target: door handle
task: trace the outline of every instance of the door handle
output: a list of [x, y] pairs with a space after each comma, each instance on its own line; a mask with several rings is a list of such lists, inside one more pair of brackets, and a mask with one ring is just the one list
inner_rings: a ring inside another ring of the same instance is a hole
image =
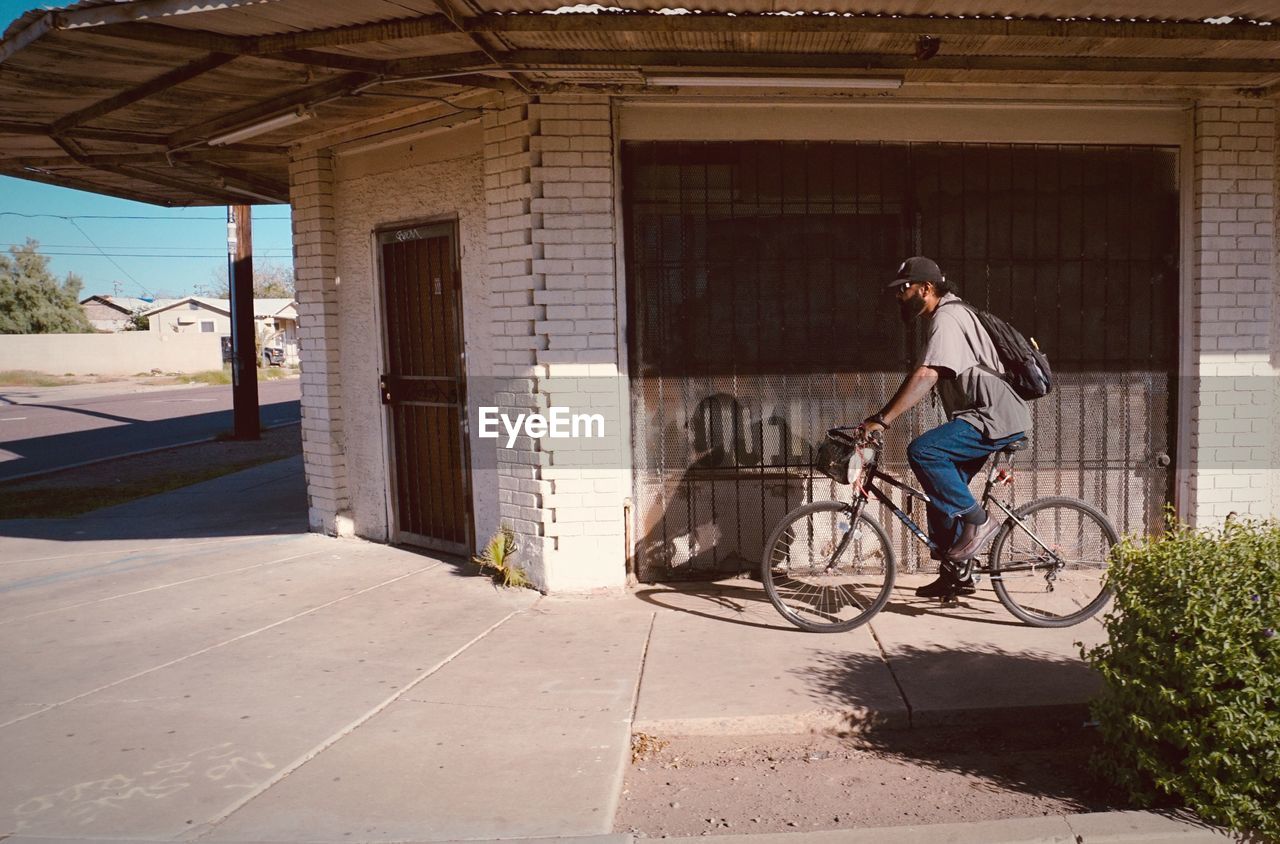
[[392, 403], [392, 392], [385, 376], [379, 378], [379, 388], [382, 405], [388, 405]]
[[1171, 458], [1166, 452], [1159, 452], [1154, 457], [1156, 465], [1161, 468], [1168, 468], [1171, 464]]

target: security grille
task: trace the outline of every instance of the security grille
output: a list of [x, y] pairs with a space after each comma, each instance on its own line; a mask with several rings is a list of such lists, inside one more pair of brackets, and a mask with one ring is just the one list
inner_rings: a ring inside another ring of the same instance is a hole
[[[1017, 500], [1053, 493], [1071, 494], [1102, 506], [1122, 531], [1154, 529], [1170, 493], [1178, 278], [1178, 203], [1175, 150], [1132, 146], [748, 142], [714, 143], [629, 143], [623, 148], [637, 536], [634, 552], [638, 577], [645, 581], [710, 578], [755, 569], [770, 530], [788, 510], [808, 501], [850, 494], [810, 471], [813, 449], [830, 425], [856, 423], [885, 402], [909, 367], [918, 343], [883, 288], [904, 256], [933, 256], [972, 303], [998, 314], [1035, 339], [1049, 355], [1058, 380], [1051, 396], [1034, 403], [1034, 446], [1018, 459]], [[940, 410], [928, 400], [890, 433], [886, 468], [911, 480], [904, 449], [910, 439], [941, 421]], [[906, 570], [932, 565], [904, 528], [886, 522]]]

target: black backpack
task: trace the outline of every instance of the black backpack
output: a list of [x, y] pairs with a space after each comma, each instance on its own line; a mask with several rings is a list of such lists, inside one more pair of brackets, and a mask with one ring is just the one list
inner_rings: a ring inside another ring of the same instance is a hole
[[978, 309], [962, 301], [955, 300], [942, 304], [962, 304], [971, 310], [990, 337], [1005, 371], [1004, 379], [1023, 400], [1035, 400], [1048, 395], [1052, 389], [1053, 378], [1047, 357], [1032, 340], [1028, 340], [1022, 333], [1002, 319], [986, 311]]

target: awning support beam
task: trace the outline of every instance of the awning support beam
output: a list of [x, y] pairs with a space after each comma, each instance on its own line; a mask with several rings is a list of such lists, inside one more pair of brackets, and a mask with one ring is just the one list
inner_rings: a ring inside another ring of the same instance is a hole
[[[917, 61], [914, 56], [883, 54], [752, 53], [696, 51], [615, 51], [517, 50], [499, 56], [504, 70], [572, 66], [687, 71], [698, 68], [733, 69], [789, 68], [799, 70], [909, 70], [915, 68], [939, 70], [1134, 72], [1167, 73], [1261, 73], [1280, 72], [1280, 59], [1213, 59], [1154, 57], [938, 55], [925, 62]], [[395, 62], [397, 71], [406, 72], [413, 60]]]
[[84, 123], [118, 110], [198, 77], [232, 61], [236, 56], [224, 53], [214, 53], [165, 73], [147, 82], [61, 118], [49, 126], [53, 134], [61, 134]]
[[253, 105], [180, 130], [169, 136], [168, 145], [174, 148], [205, 140], [210, 136], [261, 120], [299, 106], [308, 107], [327, 99], [335, 99], [350, 93], [361, 85], [373, 80], [375, 76], [363, 73], [352, 73], [257, 103]]

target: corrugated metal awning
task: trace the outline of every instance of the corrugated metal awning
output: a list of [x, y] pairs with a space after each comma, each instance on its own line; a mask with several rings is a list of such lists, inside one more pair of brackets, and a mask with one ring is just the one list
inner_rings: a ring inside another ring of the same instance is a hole
[[1226, 10], [1212, 2], [1017, 2], [900, 0], [869, 5], [823, 0], [716, 0], [683, 15], [653, 3], [623, 11], [514, 0], [222, 0], [215, 6], [193, 0], [87, 0], [63, 10], [28, 12], [8, 27], [0, 53], [0, 173], [166, 204], [222, 204], [242, 200], [287, 201], [287, 149], [396, 115], [410, 121], [460, 121], [459, 98], [495, 90], [537, 92], [574, 86], [637, 93], [660, 72], [886, 76], [903, 82], [902, 94], [916, 95], [932, 86], [1123, 86], [1151, 97], [1251, 94], [1270, 97], [1280, 71], [1280, 3], [1258, 1]]

